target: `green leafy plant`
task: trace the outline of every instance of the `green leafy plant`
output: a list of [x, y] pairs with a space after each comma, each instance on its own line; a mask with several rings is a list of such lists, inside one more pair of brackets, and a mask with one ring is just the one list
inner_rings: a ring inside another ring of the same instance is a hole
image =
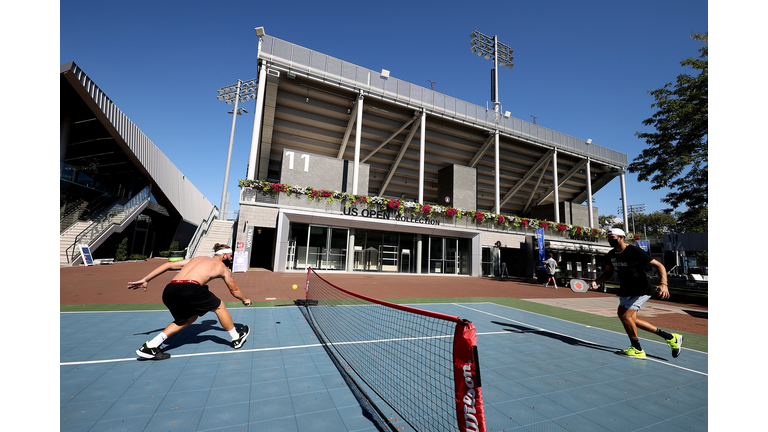
[[128, 241], [127, 237], [123, 237], [122, 241], [118, 244], [115, 254], [115, 261], [123, 261], [127, 260], [128, 255], [127, 248]]

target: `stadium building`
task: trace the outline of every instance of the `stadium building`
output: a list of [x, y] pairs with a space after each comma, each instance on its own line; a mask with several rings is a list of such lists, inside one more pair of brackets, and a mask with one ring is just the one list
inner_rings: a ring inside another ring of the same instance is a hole
[[247, 83], [219, 92], [232, 103], [244, 94], [255, 97], [255, 119], [246, 178], [241, 181], [240, 208], [233, 234], [241, 272], [256, 266], [278, 272], [296, 271], [311, 267], [319, 270], [481, 276], [502, 275], [534, 277], [542, 248], [554, 252], [570, 277], [594, 277], [609, 247], [598, 225], [598, 209], [592, 206], [592, 195], [617, 177], [622, 183], [622, 201], [627, 202], [623, 180], [628, 158], [625, 154], [480, 106], [392, 77], [387, 70], [374, 71], [265, 34], [258, 27], [258, 77], [250, 88]]
[[201, 237], [199, 226], [208, 227], [219, 212], [158, 148], [106, 95], [73, 61], [60, 66], [60, 266], [83, 264], [80, 245], [88, 246], [95, 261], [114, 259], [120, 243], [127, 239], [125, 252], [129, 255], [156, 256], [177, 240], [182, 249]]

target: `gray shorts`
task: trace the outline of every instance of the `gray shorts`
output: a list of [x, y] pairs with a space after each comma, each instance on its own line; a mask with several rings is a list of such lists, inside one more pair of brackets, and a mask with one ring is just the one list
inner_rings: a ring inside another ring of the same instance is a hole
[[644, 295], [642, 296], [620, 297], [620, 306], [625, 308], [631, 310], [639, 311], [646, 301], [652, 297], [649, 295]]

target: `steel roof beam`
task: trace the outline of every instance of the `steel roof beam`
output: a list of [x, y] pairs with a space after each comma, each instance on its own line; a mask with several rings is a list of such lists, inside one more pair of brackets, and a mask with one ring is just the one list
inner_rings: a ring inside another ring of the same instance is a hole
[[378, 196], [383, 196], [384, 193], [401, 161], [411, 142], [417, 130], [419, 130], [421, 122], [421, 117], [419, 116], [414, 123], [410, 130], [395, 159], [388, 172], [387, 176], [382, 185], [379, 191]]
[[366, 157], [361, 160], [361, 163], [364, 163], [372, 156], [377, 152], [398, 135], [416, 120], [419, 118], [420, 114], [415, 114], [412, 119], [403, 124], [397, 131], [392, 134], [385, 140], [377, 146], [377, 148], [370, 152]]
[[347, 127], [336, 159], [342, 159], [351, 133], [356, 121], [357, 117], [357, 108], [358, 100], [355, 101], [351, 110], [350, 118], [348, 122]]
[[515, 195], [530, 178], [541, 168], [545, 165], [549, 163], [555, 151], [553, 148], [543, 155], [543, 156], [525, 175], [522, 179], [517, 182], [513, 188], [509, 190], [501, 201], [499, 208], [503, 207], [507, 203], [511, 197]]
[[494, 135], [489, 136], [470, 162], [468, 166], [471, 168], [473, 168], [478, 164], [480, 160], [495, 141]]
[[[558, 188], [563, 185], [580, 170], [586, 166], [587, 160], [583, 159], [568, 172], [563, 178], [558, 181]], [[544, 201], [552, 195], [554, 191], [554, 184], [553, 187], [549, 188], [544, 194], [538, 201], [537, 205], [541, 205]]]

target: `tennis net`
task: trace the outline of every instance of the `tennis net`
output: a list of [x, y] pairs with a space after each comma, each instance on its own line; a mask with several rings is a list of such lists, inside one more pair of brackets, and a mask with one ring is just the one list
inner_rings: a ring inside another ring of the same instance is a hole
[[307, 275], [306, 296], [307, 316], [318, 336], [369, 400], [375, 399], [369, 392], [374, 393], [394, 412], [394, 416], [379, 410], [379, 415], [399, 431], [406, 422], [414, 431], [445, 431], [478, 432], [486, 431], [485, 426], [475, 329], [472, 323], [457, 317], [386, 302], [351, 292], [327, 281], [310, 268]]

